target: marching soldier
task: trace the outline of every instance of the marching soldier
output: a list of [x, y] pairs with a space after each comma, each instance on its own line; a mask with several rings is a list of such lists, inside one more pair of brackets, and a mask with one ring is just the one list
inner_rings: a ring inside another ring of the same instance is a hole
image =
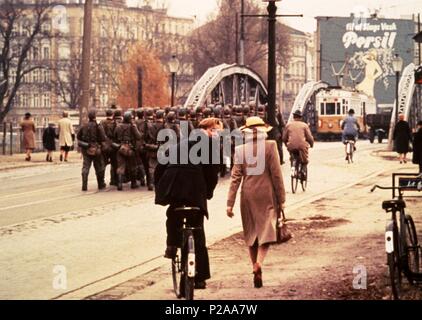
[[[147, 178], [148, 190], [153, 191], [154, 189], [154, 180], [153, 182], [154, 172], [158, 162], [157, 157], [157, 153], [159, 148], [159, 144], [157, 139], [158, 135], [158, 132], [164, 128], [164, 112], [161, 110], [157, 110], [155, 117], [155, 122], [149, 116], [147, 119], [147, 128], [145, 136], [145, 148], [147, 153], [148, 163], [148, 169]], [[149, 115], [149, 113], [146, 114]]]
[[[179, 111], [179, 116], [178, 121], [179, 119], [179, 124], [183, 122], [187, 122], [188, 130], [188, 135], [191, 133], [194, 128], [194, 126], [192, 122], [188, 117], [188, 110], [185, 108], [181, 108]], [[182, 138], [184, 138], [183, 136]]]
[[106, 167], [109, 163], [111, 167], [110, 172], [110, 185], [117, 185], [116, 171], [116, 150], [113, 149], [112, 145], [114, 137], [114, 131], [116, 127], [116, 123], [114, 117], [114, 111], [110, 109], [106, 111], [106, 119], [101, 121], [100, 124], [103, 128], [106, 136], [106, 140], [102, 146], [102, 151], [104, 158], [104, 166]]
[[170, 111], [167, 116], [166, 118], [166, 122], [164, 127], [167, 129], [170, 129], [173, 130], [176, 134], [178, 142], [180, 138], [180, 127], [178, 123], [177, 124], [176, 114], [174, 111]]
[[118, 189], [120, 192], [122, 189], [123, 180], [123, 176], [126, 172], [130, 176], [131, 180], [131, 188], [134, 189], [138, 187], [136, 179], [136, 166], [135, 149], [137, 141], [142, 139], [141, 135], [138, 130], [136, 126], [132, 122], [132, 112], [125, 112], [123, 122], [117, 125], [115, 132], [114, 138], [116, 143], [120, 145], [117, 154], [117, 161], [118, 165], [117, 169]]
[[145, 179], [146, 173], [145, 171], [147, 167], [146, 154], [144, 147], [145, 144], [144, 139], [146, 128], [145, 130], [146, 125], [146, 121], [144, 118], [144, 110], [145, 109], [141, 108], [136, 111], [137, 119], [135, 123], [138, 130], [141, 135], [142, 139], [137, 141], [136, 151], [137, 173], [137, 177], [140, 182], [141, 186], [145, 186]]
[[236, 122], [237, 127], [239, 128], [245, 124], [245, 120], [243, 116], [243, 108], [240, 106], [234, 106], [233, 109], [234, 113], [233, 118]]
[[97, 180], [99, 190], [104, 189], [106, 186], [104, 179], [105, 168], [101, 148], [101, 144], [106, 141], [106, 138], [103, 127], [97, 124], [96, 119], [96, 114], [95, 110], [90, 110], [88, 113], [89, 122], [81, 127], [77, 135], [78, 143], [79, 147], [81, 147], [83, 159], [82, 176], [82, 191], [87, 191], [88, 178], [91, 165], [93, 162]]

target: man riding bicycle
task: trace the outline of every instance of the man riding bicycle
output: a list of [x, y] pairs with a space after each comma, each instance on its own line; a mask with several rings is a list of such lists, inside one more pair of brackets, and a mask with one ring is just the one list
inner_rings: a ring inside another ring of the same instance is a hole
[[302, 114], [300, 110], [298, 110], [293, 113], [293, 121], [288, 123], [285, 128], [283, 132], [283, 136], [282, 141], [285, 143], [287, 148], [291, 155], [294, 152], [298, 152], [301, 162], [305, 167], [308, 163], [308, 151], [309, 147], [313, 147], [314, 143], [314, 139], [312, 135], [309, 127], [306, 123], [302, 121]]
[[[341, 127], [343, 131], [342, 132], [342, 140], [343, 144], [346, 144], [346, 141], [351, 140], [355, 141], [354, 147], [354, 151], [356, 151], [356, 141], [357, 141], [360, 128], [359, 124], [357, 120], [354, 116], [355, 112], [354, 109], [350, 109], [348, 113], [348, 115], [343, 121]], [[347, 156], [346, 159], [347, 161]]]

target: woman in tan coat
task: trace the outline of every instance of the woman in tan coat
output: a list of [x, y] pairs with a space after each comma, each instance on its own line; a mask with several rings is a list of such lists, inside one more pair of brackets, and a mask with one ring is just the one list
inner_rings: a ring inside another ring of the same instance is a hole
[[23, 132], [23, 143], [24, 147], [26, 150], [26, 156], [25, 160], [30, 162], [31, 158], [31, 153], [35, 147], [35, 126], [34, 122], [31, 118], [31, 114], [30, 113], [26, 113], [24, 119], [21, 123], [20, 125]]
[[235, 154], [235, 163], [232, 170], [230, 187], [227, 204], [227, 216], [234, 217], [233, 208], [239, 187], [242, 182], [240, 205], [245, 242], [249, 247], [250, 258], [253, 265], [254, 286], [258, 288], [262, 286], [262, 266], [270, 244], [276, 242], [276, 235], [277, 211], [284, 207], [285, 199], [285, 192], [279, 156], [276, 142], [267, 140], [267, 132], [271, 130], [259, 117], [251, 117], [246, 120], [246, 125], [240, 128], [245, 136], [245, 144], [236, 147]]

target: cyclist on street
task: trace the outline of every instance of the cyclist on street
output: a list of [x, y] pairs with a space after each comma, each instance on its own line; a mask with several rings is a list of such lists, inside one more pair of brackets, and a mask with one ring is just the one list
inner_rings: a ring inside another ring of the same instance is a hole
[[[352, 140], [355, 142], [354, 147], [354, 151], [356, 151], [356, 143], [360, 129], [360, 128], [359, 124], [357, 120], [354, 116], [354, 109], [350, 109], [348, 113], [348, 115], [343, 121], [341, 127], [343, 131], [342, 132], [342, 141], [344, 145], [346, 140]], [[347, 161], [347, 156], [346, 159]]]
[[300, 110], [296, 110], [293, 114], [293, 121], [289, 122], [286, 126], [284, 130], [282, 139], [291, 155], [293, 152], [298, 151], [300, 159], [303, 165], [305, 166], [309, 163], [308, 155], [308, 151], [309, 147], [313, 147], [314, 143], [314, 139], [312, 135], [309, 127], [306, 123], [302, 121], [302, 114]]

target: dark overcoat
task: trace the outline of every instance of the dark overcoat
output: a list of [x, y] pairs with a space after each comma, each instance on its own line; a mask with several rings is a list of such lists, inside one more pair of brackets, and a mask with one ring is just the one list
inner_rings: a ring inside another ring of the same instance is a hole
[[407, 153], [410, 151], [409, 148], [409, 142], [410, 142], [412, 138], [411, 131], [409, 124], [405, 121], [403, 120], [399, 120], [401, 121], [398, 121], [395, 127], [393, 136], [395, 144], [396, 152], [401, 154], [402, 153]]
[[414, 134], [413, 141], [413, 157], [412, 161], [414, 164], [418, 164], [422, 163], [422, 128], [421, 128]]
[[[219, 164], [211, 164], [211, 161], [203, 161], [208, 163], [193, 164], [189, 158], [187, 164], [182, 164], [179, 157], [177, 163], [164, 165], [159, 163], [155, 171], [154, 177], [155, 183], [155, 203], [161, 205], [182, 205], [198, 207], [202, 209], [206, 217], [208, 217], [207, 205], [207, 201], [213, 197], [213, 193], [218, 181]], [[176, 148], [179, 150], [182, 143], [187, 143], [189, 152], [197, 142], [185, 140], [170, 148]], [[208, 137], [203, 137], [203, 139], [208, 139], [210, 145], [213, 145]], [[219, 152], [210, 146], [211, 152]]]
[[49, 127], [46, 128], [43, 133], [43, 138], [42, 138], [44, 150], [45, 149], [49, 151], [55, 151], [56, 149], [56, 144], [55, 139], [58, 138], [54, 127], [49, 126]]

